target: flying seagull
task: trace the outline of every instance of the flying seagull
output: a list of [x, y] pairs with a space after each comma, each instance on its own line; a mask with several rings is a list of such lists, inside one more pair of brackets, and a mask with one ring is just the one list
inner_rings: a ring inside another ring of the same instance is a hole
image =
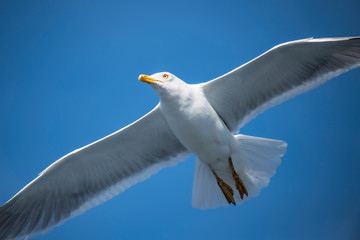
[[22, 239], [41, 232], [45, 232], [71, 218], [117, 195], [133, 185], [148, 178], [164, 167], [171, 166], [185, 159], [192, 153], [197, 156], [194, 179], [192, 203], [193, 207], [205, 209], [239, 204], [258, 194], [260, 189], [268, 185], [270, 177], [274, 175], [288, 146], [284, 141], [254, 137], [237, 134], [240, 128], [253, 118], [265, 110], [290, 98], [314, 88], [334, 77], [353, 68], [360, 66], [360, 37], [340, 38], [307, 39], [284, 43], [273, 48], [251, 61], [224, 75], [208, 82], [199, 84], [188, 84], [170, 73], [164, 72], [151, 75], [140, 75], [139, 80], [149, 84], [160, 97], [160, 102], [152, 111], [128, 126], [106, 137], [68, 154], [52, 164], [0, 208], [0, 239]]

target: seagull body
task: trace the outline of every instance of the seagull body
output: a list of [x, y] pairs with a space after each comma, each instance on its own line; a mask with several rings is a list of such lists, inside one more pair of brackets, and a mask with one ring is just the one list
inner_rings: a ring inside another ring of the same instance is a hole
[[287, 145], [284, 141], [254, 137], [236, 134], [240, 128], [253, 118], [265, 110], [290, 98], [314, 88], [334, 77], [353, 68], [360, 66], [360, 38], [326, 38], [299, 40], [278, 45], [255, 59], [220, 77], [202, 84], [188, 84], [170, 73], [164, 72], [151, 75], [140, 75], [139, 79], [149, 84], [160, 97], [160, 103], [148, 114], [126, 127], [104, 138], [72, 152], [53, 163], [0, 208], [0, 239], [22, 239], [51, 229], [69, 219], [117, 195], [138, 182], [143, 181], [164, 167], [172, 166], [185, 159], [192, 153], [197, 156], [194, 178], [192, 205], [202, 209], [233, 205], [247, 200], [257, 195], [262, 188], [266, 186], [278, 167]]
[[[276, 167], [280, 164], [280, 158], [285, 152], [287, 144], [282, 141], [256, 138], [240, 135], [234, 135], [209, 102], [206, 96], [202, 85], [190, 85], [170, 73], [164, 72], [151, 75], [140, 75], [139, 80], [150, 84], [160, 98], [159, 108], [173, 134], [187, 150], [197, 156], [193, 194], [193, 206], [197, 208], [213, 208], [232, 204], [236, 205], [236, 199], [241, 202], [258, 194], [259, 190], [268, 184], [270, 178], [275, 172]], [[247, 148], [242, 144], [250, 144], [251, 148], [260, 148], [266, 156], [260, 157], [260, 161], [254, 158], [259, 157], [252, 153], [248, 153]], [[251, 167], [248, 161], [266, 166]], [[233, 189], [237, 189], [238, 193], [234, 193]], [[251, 157], [245, 156], [247, 152]], [[271, 155], [266, 151], [271, 150]], [[256, 141], [256, 144], [249, 142]], [[250, 195], [248, 191], [247, 186], [249, 187]], [[244, 199], [245, 194], [248, 198]]]
[[186, 148], [204, 162], [210, 165], [215, 163], [217, 159], [227, 159], [230, 153], [230, 146], [234, 139], [234, 137], [207, 100], [200, 86], [187, 84], [169, 73], [159, 73], [151, 77], [158, 78], [165, 74], [169, 76], [167, 80], [168, 84], [183, 85], [180, 91], [176, 88], [167, 88], [163, 89], [165, 84], [161, 83], [153, 86], [154, 90], [160, 95], [160, 109], [173, 133]]

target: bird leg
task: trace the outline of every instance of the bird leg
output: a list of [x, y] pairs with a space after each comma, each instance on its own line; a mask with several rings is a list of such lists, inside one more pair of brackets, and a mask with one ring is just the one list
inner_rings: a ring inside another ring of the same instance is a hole
[[231, 204], [236, 205], [235, 200], [233, 194], [234, 193], [232, 188], [227, 184], [220, 178], [218, 176], [214, 170], [212, 169], [211, 169], [217, 181], [217, 183], [224, 195], [229, 204]]
[[243, 182], [239, 176], [236, 172], [234, 168], [233, 163], [231, 157], [228, 159], [232, 172], [232, 174], [236, 184], [236, 187], [239, 192], [241, 199], [243, 199], [244, 193], [247, 197], [248, 195], [248, 193], [246, 188]]

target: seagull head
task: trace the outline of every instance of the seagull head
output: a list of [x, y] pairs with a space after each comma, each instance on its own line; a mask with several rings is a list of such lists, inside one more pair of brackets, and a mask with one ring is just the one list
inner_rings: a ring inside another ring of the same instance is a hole
[[178, 78], [174, 75], [168, 72], [161, 72], [149, 76], [149, 75], [142, 74], [139, 76], [139, 80], [141, 81], [149, 84], [159, 96], [166, 94], [169, 94], [177, 92], [183, 87], [188, 86], [185, 82]]

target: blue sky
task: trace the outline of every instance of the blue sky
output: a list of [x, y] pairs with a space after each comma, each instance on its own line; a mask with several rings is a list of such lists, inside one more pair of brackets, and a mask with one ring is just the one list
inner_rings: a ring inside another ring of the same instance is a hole
[[[13, 1], [2, 0], [0, 7], [0, 204], [5, 202], [55, 160], [71, 151], [112, 133], [139, 118], [152, 109], [158, 103], [158, 97], [149, 86], [138, 81], [138, 75], [169, 71], [191, 84], [213, 79], [252, 59], [275, 45], [288, 41], [310, 37], [355, 36], [360, 34], [359, 16], [360, 2], [356, 0], [246, 1]], [[164, 169], [160, 173], [133, 187], [117, 197], [70, 221], [37, 239], [294, 239], [354, 239], [360, 236], [360, 151], [360, 69], [356, 69], [337, 78], [314, 90], [267, 111], [241, 129], [243, 134], [286, 140], [289, 145], [287, 153], [270, 184], [259, 196], [239, 206], [205, 211], [191, 208], [191, 198], [194, 164], [193, 157], [173, 168]]]

